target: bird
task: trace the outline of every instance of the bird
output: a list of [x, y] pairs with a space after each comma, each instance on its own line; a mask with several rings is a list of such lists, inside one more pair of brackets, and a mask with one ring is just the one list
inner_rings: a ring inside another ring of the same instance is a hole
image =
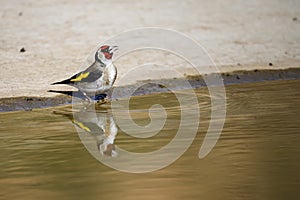
[[[106, 97], [105, 93], [111, 89], [116, 79], [117, 75], [117, 69], [112, 62], [113, 53], [118, 50], [118, 46], [102, 45], [95, 53], [95, 59], [93, 63], [88, 67], [84, 70], [76, 74], [69, 78], [62, 81], [52, 83], [51, 85], [64, 84], [72, 86], [78, 89], [86, 98], [90, 102], [94, 101], [96, 96], [101, 96]], [[49, 90], [49, 92], [53, 92], [64, 93], [57, 91], [53, 90]]]

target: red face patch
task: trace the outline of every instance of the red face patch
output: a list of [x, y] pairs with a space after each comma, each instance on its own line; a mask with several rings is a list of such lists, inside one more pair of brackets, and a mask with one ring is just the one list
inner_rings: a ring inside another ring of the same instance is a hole
[[109, 47], [108, 45], [105, 45], [100, 47], [101, 51], [106, 50], [107, 49], [108, 51]]
[[111, 59], [113, 54], [112, 52], [111, 54], [107, 52], [103, 52], [104, 55], [106, 59]]
[[109, 46], [107, 45], [103, 45], [105, 46], [101, 46], [100, 49], [103, 54], [104, 54], [105, 58], [109, 60], [110, 59], [112, 58], [113, 54], [114, 53], [110, 53], [109, 50]]

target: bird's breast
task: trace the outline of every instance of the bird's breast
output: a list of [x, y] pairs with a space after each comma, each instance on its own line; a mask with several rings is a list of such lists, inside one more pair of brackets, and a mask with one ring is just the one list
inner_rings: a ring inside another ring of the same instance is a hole
[[104, 92], [110, 89], [113, 85], [115, 81], [117, 73], [117, 71], [114, 65], [112, 63], [105, 68], [103, 72], [103, 76], [99, 79], [97, 81], [97, 85], [98, 91], [102, 90]]
[[114, 83], [116, 78], [117, 72], [117, 71], [116, 67], [112, 64], [111, 64], [107, 66], [104, 71], [104, 75], [103, 77], [106, 84], [112, 86]]

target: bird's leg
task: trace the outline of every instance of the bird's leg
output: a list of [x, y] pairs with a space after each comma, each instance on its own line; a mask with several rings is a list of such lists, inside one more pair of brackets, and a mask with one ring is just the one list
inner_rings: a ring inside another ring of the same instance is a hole
[[98, 94], [96, 98], [98, 104], [103, 104], [108, 102], [107, 95], [105, 94]]

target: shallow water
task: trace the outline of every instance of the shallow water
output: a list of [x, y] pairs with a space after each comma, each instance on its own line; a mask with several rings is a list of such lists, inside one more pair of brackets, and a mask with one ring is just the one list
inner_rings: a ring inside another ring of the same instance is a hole
[[[276, 81], [226, 86], [227, 104], [227, 114], [224, 128], [216, 145], [205, 158], [199, 160], [198, 153], [210, 121], [210, 99], [208, 93], [204, 88], [196, 91], [198, 97], [201, 114], [199, 127], [197, 135], [190, 147], [173, 163], [160, 170], [147, 173], [129, 173], [116, 170], [109, 167], [100, 162], [95, 158], [106, 160], [121, 160], [125, 157], [118, 149], [125, 149], [132, 152], [147, 153], [157, 150], [166, 145], [175, 137], [179, 126], [184, 126], [188, 133], [194, 124], [196, 118], [189, 118], [184, 124], [180, 124], [181, 116], [180, 106], [175, 96], [169, 93], [157, 94], [132, 98], [130, 104], [131, 116], [138, 125], [145, 126], [151, 122], [148, 110], [152, 104], [162, 104], [166, 109], [168, 116], [162, 130], [155, 136], [148, 138], [133, 138], [125, 132], [135, 130], [127, 119], [125, 113], [124, 108], [120, 107], [117, 118], [115, 113], [111, 113], [110, 106], [105, 105], [97, 109], [96, 115], [88, 109], [82, 110], [75, 108], [76, 113], [72, 114], [72, 107], [60, 107], [22, 112], [4, 113], [0, 114], [1, 155], [0, 160], [0, 199], [7, 199], [132, 199], [289, 199], [299, 197], [300, 177], [300, 134], [300, 80], [292, 81]], [[152, 119], [160, 121], [162, 113], [159, 107], [151, 109]], [[185, 109], [195, 110], [195, 105], [189, 105]], [[170, 155], [177, 150], [176, 146], [169, 151]], [[126, 131], [117, 128], [119, 122]], [[180, 92], [189, 96], [189, 90]], [[152, 160], [154, 164], [163, 160]], [[127, 167], [131, 167], [129, 161]]]

